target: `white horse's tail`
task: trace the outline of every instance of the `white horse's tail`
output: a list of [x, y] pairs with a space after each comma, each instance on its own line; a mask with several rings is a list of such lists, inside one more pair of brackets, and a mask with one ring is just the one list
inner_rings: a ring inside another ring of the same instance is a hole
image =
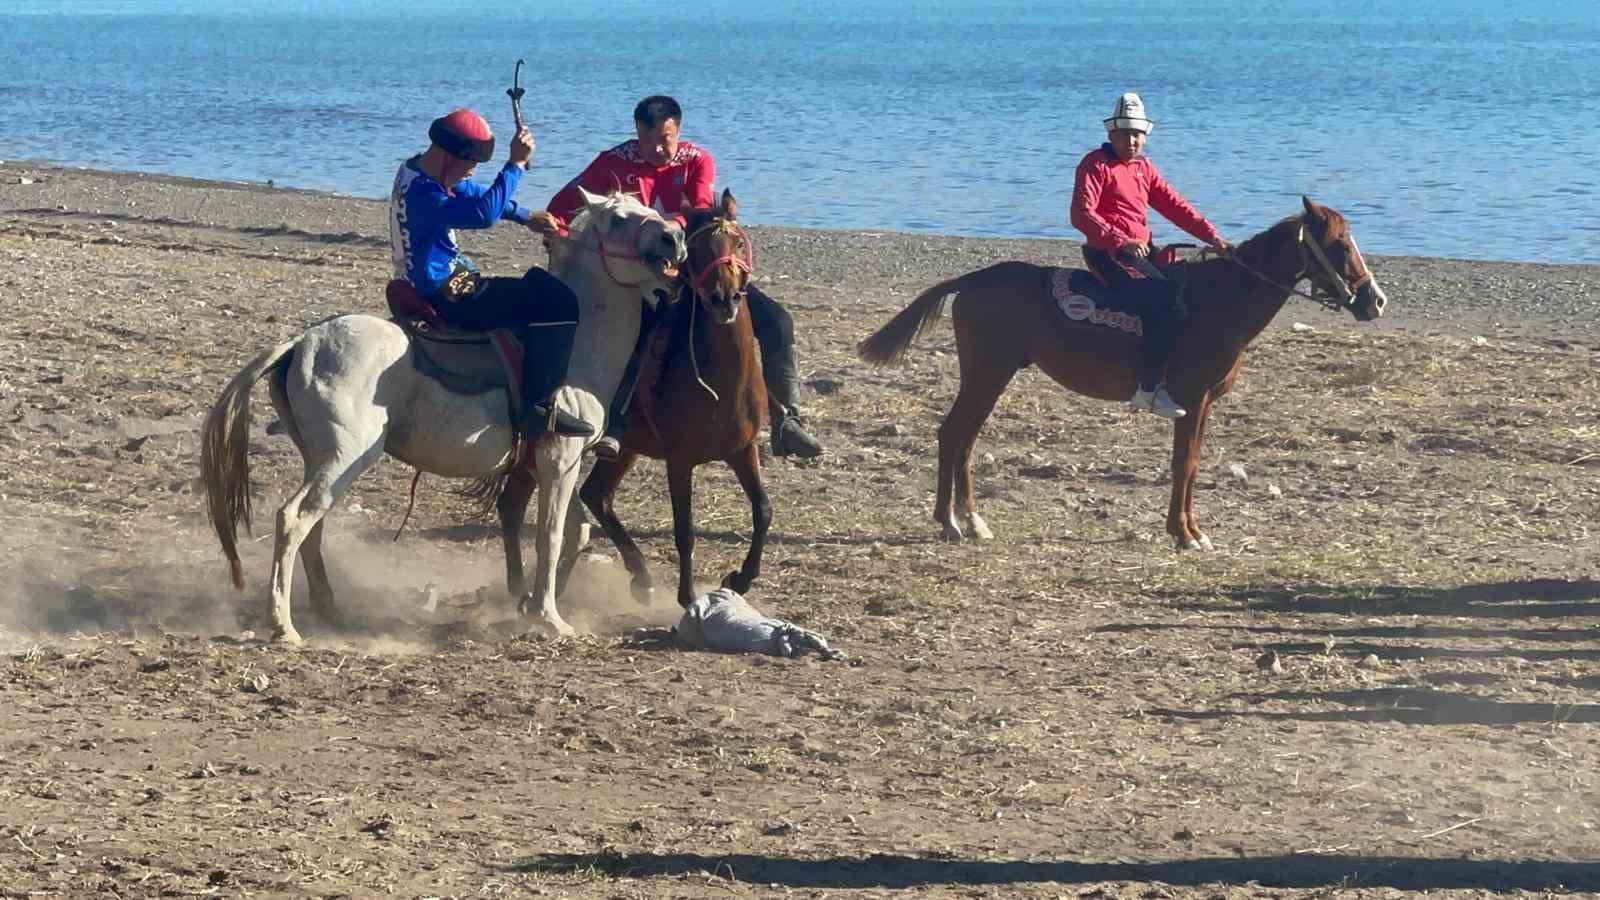
[[249, 487], [248, 435], [250, 420], [250, 394], [254, 384], [291, 354], [298, 342], [298, 337], [264, 351], [248, 363], [231, 379], [206, 417], [202, 430], [201, 461], [210, 518], [229, 563], [234, 588], [243, 590], [244, 582], [237, 547], [237, 526], [241, 518], [249, 529], [251, 514]]

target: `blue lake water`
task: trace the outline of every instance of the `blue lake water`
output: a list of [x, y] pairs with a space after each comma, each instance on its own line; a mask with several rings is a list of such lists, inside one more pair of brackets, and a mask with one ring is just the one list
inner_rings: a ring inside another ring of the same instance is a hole
[[665, 91], [685, 104], [684, 135], [716, 154], [720, 183], [740, 195], [744, 217], [755, 223], [1005, 236], [1075, 237], [1065, 213], [1076, 161], [1103, 140], [1101, 122], [1122, 90], [1140, 90], [1158, 124], [1147, 149], [1168, 179], [1231, 238], [1242, 239], [1296, 210], [1302, 192], [1345, 211], [1369, 252], [1559, 262], [1600, 263], [1600, 3], [1346, 0], [1084, 0], [1056, 3], [1015, 0], [750, 0], [718, 6], [613, 0], [603, 3], [247, 0], [225, 4], [187, 0], [12, 0], [0, 7], [0, 159], [47, 159], [78, 165], [274, 183], [372, 197], [385, 194], [398, 161], [421, 147], [429, 119], [460, 104], [479, 108], [502, 134], [511, 128], [506, 89], [515, 59], [524, 58], [525, 111], [539, 143], [533, 170], [517, 196], [539, 206], [598, 151], [631, 136], [631, 107], [642, 95]]

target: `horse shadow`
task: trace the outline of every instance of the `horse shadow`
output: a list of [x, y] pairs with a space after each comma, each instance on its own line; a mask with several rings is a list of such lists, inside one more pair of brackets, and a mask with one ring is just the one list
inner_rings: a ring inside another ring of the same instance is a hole
[[1293, 854], [1249, 857], [1207, 857], [1126, 863], [1086, 863], [1069, 861], [980, 860], [876, 854], [864, 857], [796, 858], [760, 854], [704, 855], [696, 853], [606, 852], [588, 854], [540, 854], [495, 868], [502, 872], [599, 875], [610, 877], [726, 878], [731, 881], [806, 889], [904, 889], [933, 886], [994, 887], [1033, 884], [1085, 884], [1107, 882], [1150, 882], [1187, 887], [1212, 887], [1219, 884], [1296, 889], [1383, 887], [1401, 890], [1600, 891], [1600, 864], [1564, 861]]
[[1257, 704], [1270, 702], [1293, 703], [1338, 704], [1347, 708], [1302, 710], [1218, 709], [1193, 710], [1153, 708], [1146, 711], [1150, 715], [1190, 721], [1238, 719], [1315, 722], [1386, 722], [1415, 725], [1502, 725], [1600, 722], [1600, 704], [1505, 702], [1471, 694], [1422, 688], [1388, 687], [1356, 690], [1325, 691], [1236, 692], [1227, 698]]
[[1287, 584], [1263, 587], [1237, 587], [1220, 591], [1158, 591], [1154, 596], [1171, 608], [1182, 611], [1218, 611], [1221, 606], [1232, 605], [1241, 610], [1266, 612], [1321, 613], [1370, 616], [1387, 615], [1440, 615], [1483, 618], [1553, 618], [1577, 616], [1600, 616], [1600, 581], [1538, 578], [1451, 586]]
[[[1495, 629], [1442, 626], [1323, 628], [1290, 626], [1175, 623], [1120, 623], [1095, 627], [1091, 633], [1124, 633], [1166, 631], [1196, 632], [1208, 631], [1255, 635], [1271, 634], [1307, 636], [1308, 640], [1242, 641], [1231, 644], [1232, 650], [1273, 651], [1286, 656], [1336, 655], [1359, 659], [1370, 654], [1393, 660], [1458, 659], [1463, 660], [1517, 658], [1531, 661], [1600, 660], [1600, 648], [1560, 647], [1546, 649], [1504, 645], [1509, 641], [1545, 642], [1553, 645], [1559, 642], [1595, 642], [1593, 631], [1576, 629]], [[1382, 639], [1422, 640], [1453, 638], [1479, 638], [1498, 642], [1494, 647], [1462, 647], [1413, 644], [1376, 643]]]

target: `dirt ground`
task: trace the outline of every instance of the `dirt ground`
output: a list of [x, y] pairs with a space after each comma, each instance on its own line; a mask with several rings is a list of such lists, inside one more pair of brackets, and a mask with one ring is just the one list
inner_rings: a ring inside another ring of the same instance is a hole
[[[388, 458], [357, 485], [328, 525], [335, 588], [359, 625], [337, 632], [297, 608], [305, 649], [260, 644], [273, 511], [298, 478], [298, 456], [256, 391], [257, 533], [244, 544], [247, 591], [233, 593], [198, 490], [198, 423], [224, 383], [254, 352], [335, 311], [378, 311], [388, 264], [381, 205], [371, 201], [13, 165], [0, 166], [0, 296], [0, 680], [0, 896], [480, 896], [1369, 897], [1600, 892], [1600, 368], [1600, 275], [1594, 269], [1400, 258], [1373, 260], [1394, 320], [1373, 328], [1292, 303], [1252, 351], [1238, 389], [1216, 412], [1197, 505], [1217, 552], [1175, 553], [1164, 531], [1170, 436], [1165, 424], [1067, 394], [1030, 369], [1010, 388], [978, 444], [980, 503], [997, 541], [939, 544], [931, 517], [935, 433], [958, 378], [949, 327], [939, 326], [900, 370], [856, 362], [852, 345], [933, 280], [1002, 258], [1073, 259], [1073, 244], [754, 228], [758, 270], [796, 315], [811, 421], [831, 452], [816, 464], [769, 461], [776, 522], [755, 604], [825, 634], [848, 661], [714, 655], [673, 649], [671, 520], [660, 465], [640, 466], [618, 500], [665, 588], [651, 608], [637, 607], [602, 541], [562, 608], [586, 637], [505, 636], [450, 620], [469, 601], [504, 602], [499, 537], [442, 478], [423, 478], [411, 525], [395, 540], [412, 472]], [[710, 583], [743, 556], [748, 510], [730, 473], [711, 467], [698, 474], [699, 574]], [[536, 242], [507, 228], [468, 243], [491, 272], [534, 261]], [[447, 597], [442, 615], [421, 607], [428, 584]]]

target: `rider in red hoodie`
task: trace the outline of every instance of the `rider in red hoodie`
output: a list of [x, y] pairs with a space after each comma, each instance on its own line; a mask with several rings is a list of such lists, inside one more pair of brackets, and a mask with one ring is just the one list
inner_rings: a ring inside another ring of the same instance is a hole
[[1071, 223], [1087, 236], [1082, 251], [1089, 266], [1112, 287], [1131, 294], [1145, 324], [1139, 359], [1139, 385], [1128, 403], [1134, 411], [1149, 411], [1171, 420], [1187, 414], [1170, 396], [1164, 386], [1165, 368], [1186, 314], [1180, 301], [1178, 287], [1151, 262], [1151, 232], [1147, 222], [1147, 207], [1151, 207], [1185, 231], [1223, 253], [1232, 247], [1160, 174], [1154, 164], [1140, 153], [1154, 124], [1147, 118], [1141, 96], [1131, 92], [1119, 96], [1112, 115], [1103, 121], [1110, 140], [1084, 157], [1077, 167], [1070, 210]]
[[[582, 205], [578, 187], [599, 195], [617, 190], [636, 195], [642, 202], [683, 225], [683, 211], [712, 205], [715, 164], [710, 151], [679, 138], [682, 110], [672, 97], [657, 95], [642, 99], [633, 112], [637, 137], [600, 153], [581, 173], [551, 199], [546, 212], [533, 214], [529, 226], [550, 236], [561, 235]], [[798, 407], [800, 384], [794, 352], [793, 320], [788, 312], [755, 282], [747, 286], [747, 307], [761, 354], [771, 416], [771, 438], [774, 455], [810, 458], [823, 453], [823, 446], [805, 430]], [[597, 456], [613, 452], [626, 422], [623, 415], [608, 416], [607, 434], [596, 447]], [[637, 352], [613, 405], [614, 411], [624, 409], [637, 371]]]

